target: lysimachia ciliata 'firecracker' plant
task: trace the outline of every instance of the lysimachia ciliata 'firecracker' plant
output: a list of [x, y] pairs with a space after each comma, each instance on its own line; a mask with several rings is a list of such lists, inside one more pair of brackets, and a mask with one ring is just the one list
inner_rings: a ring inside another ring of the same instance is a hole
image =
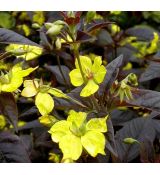
[[[146, 87], [154, 89], [150, 80], [155, 78], [159, 78], [159, 32], [153, 28], [135, 23], [135, 18], [131, 19], [132, 23], [127, 22], [130, 27], [126, 26], [126, 21], [130, 16], [125, 15], [129, 12], [93, 12], [0, 12], [0, 31], [0, 42], [2, 46], [2, 51], [0, 55], [0, 152], [3, 156], [0, 155], [0, 161], [5, 162], [9, 160], [12, 162], [85, 162], [132, 162], [139, 158], [138, 162], [158, 162], [158, 158], [160, 125], [158, 118], [160, 110], [159, 102], [160, 100], [160, 93], [152, 90], [145, 90]], [[160, 20], [156, 13], [144, 12], [140, 15], [146, 20], [152, 21], [155, 27], [158, 19]], [[23, 35], [17, 33], [11, 30], [12, 28]], [[144, 81], [149, 81], [149, 83], [143, 84]], [[137, 13], [130, 15], [135, 17]], [[1, 19], [6, 21], [1, 23]]]

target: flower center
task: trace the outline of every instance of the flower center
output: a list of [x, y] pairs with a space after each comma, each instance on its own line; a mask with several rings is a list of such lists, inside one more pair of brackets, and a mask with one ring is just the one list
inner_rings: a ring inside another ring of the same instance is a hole
[[87, 79], [89, 79], [89, 80], [94, 78], [94, 77], [93, 73], [88, 70], [86, 72], [87, 76], [86, 74]]

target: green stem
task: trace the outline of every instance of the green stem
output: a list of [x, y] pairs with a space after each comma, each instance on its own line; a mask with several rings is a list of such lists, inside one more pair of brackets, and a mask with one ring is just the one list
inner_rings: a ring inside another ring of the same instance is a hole
[[77, 50], [77, 45], [74, 50], [75, 59], [76, 57], [78, 62], [78, 63], [81, 74], [84, 82], [86, 85], [86, 80], [84, 74], [81, 63], [78, 49]]
[[66, 80], [62, 70], [59, 56], [55, 57], [57, 58], [58, 67], [61, 74], [64, 80], [64, 82], [68, 88], [70, 88]]
[[[86, 83], [87, 85], [87, 82], [85, 78], [84, 73], [82, 69], [82, 66], [80, 61], [79, 52], [77, 48], [78, 47], [75, 47], [74, 52], [74, 54], [77, 59], [80, 71], [85, 85]], [[98, 111], [99, 110], [99, 106], [94, 96], [92, 96], [94, 95], [90, 96], [90, 101], [92, 105], [93, 103], [94, 108]]]
[[93, 96], [95, 95], [91, 95], [90, 97], [91, 101], [93, 104], [96, 110], [99, 111], [99, 106], [97, 102], [95, 97]]

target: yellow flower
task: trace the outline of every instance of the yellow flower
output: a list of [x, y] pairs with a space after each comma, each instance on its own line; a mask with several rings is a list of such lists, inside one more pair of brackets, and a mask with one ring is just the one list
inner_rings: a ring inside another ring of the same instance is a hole
[[25, 80], [23, 84], [24, 85], [24, 89], [22, 90], [21, 95], [25, 97], [31, 97], [35, 96], [35, 104], [39, 111], [42, 116], [46, 116], [53, 110], [54, 106], [54, 101], [51, 95], [61, 98], [67, 98], [67, 97], [61, 90], [54, 88], [52, 88], [47, 85], [43, 85], [36, 80]]
[[[98, 89], [99, 88], [99, 84], [104, 80], [105, 75], [107, 71], [105, 67], [102, 64], [102, 60], [100, 56], [96, 56], [92, 65], [92, 63], [91, 59], [87, 56], [80, 56], [80, 60], [82, 67], [82, 69], [86, 83], [85, 87], [83, 88], [80, 94], [80, 96], [86, 97], [91, 95], [95, 93]], [[76, 58], [75, 67], [76, 65], [76, 69], [72, 70], [69, 75], [71, 80], [71, 83], [75, 86], [80, 86], [85, 83], [81, 74], [81, 72], [78, 64], [78, 60]]]
[[15, 65], [14, 65], [12, 69], [6, 74], [2, 74], [0, 77], [0, 91], [7, 92], [12, 92], [16, 90], [21, 86], [23, 82], [23, 78], [27, 76], [39, 67], [24, 69], [23, 71], [21, 64], [17, 64]]
[[53, 142], [59, 143], [59, 148], [62, 150], [63, 154], [63, 160], [67, 159], [78, 160], [81, 155], [84, 148], [92, 157], [96, 157], [99, 154], [105, 155], [105, 150], [104, 152], [106, 142], [105, 137], [103, 133], [107, 132], [108, 128], [107, 127], [106, 121], [108, 117], [108, 116], [101, 118], [95, 118], [91, 119], [87, 122], [86, 117], [87, 119], [87, 113], [83, 112], [77, 112], [73, 110], [72, 109], [69, 113], [67, 120], [62, 120], [57, 122], [53, 125], [49, 131], [51, 135]]

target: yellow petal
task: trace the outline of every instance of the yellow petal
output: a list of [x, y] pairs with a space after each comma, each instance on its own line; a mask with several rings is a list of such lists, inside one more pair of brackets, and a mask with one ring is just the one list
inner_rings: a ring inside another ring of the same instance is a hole
[[48, 127], [51, 127], [52, 126], [58, 121], [54, 116], [50, 115], [44, 115], [46, 116], [42, 116], [38, 118], [40, 123]]
[[22, 90], [21, 95], [25, 97], [32, 97], [36, 95], [38, 91], [38, 87], [39, 87], [38, 81], [34, 80], [25, 80], [23, 84], [25, 88]]
[[83, 123], [85, 120], [87, 116], [87, 113], [83, 112], [77, 112], [73, 110], [70, 110], [69, 115], [67, 119], [67, 121], [71, 122], [75, 122], [78, 127], [80, 127]]
[[105, 67], [102, 65], [101, 65], [98, 70], [98, 72], [97, 70], [94, 74], [94, 79], [97, 84], [98, 82], [98, 84], [103, 82], [105, 76], [107, 71]]
[[37, 93], [37, 89], [34, 88], [36, 87], [27, 87], [23, 89], [21, 93], [22, 96], [27, 97], [32, 97], [36, 95]]
[[103, 154], [101, 155], [105, 155], [104, 148], [105, 150], [105, 138], [103, 134], [99, 132], [93, 131], [88, 131], [85, 135], [81, 137], [81, 142], [83, 146], [92, 157], [96, 157], [98, 153]]
[[76, 160], [81, 156], [82, 150], [82, 146], [81, 141], [79, 137], [73, 135], [73, 134], [69, 134], [65, 136], [60, 140], [59, 144], [59, 148], [62, 150], [63, 154], [63, 159], [69, 159]]
[[96, 56], [94, 59], [94, 62], [92, 67], [92, 71], [93, 73], [98, 71], [98, 70], [102, 63], [102, 60], [100, 56]]
[[24, 86], [25, 87], [29, 87], [27, 86], [34, 87], [38, 88], [39, 86], [38, 81], [34, 79], [35, 80], [25, 80], [23, 84]]
[[49, 131], [49, 132], [51, 135], [52, 140], [57, 143], [64, 137], [62, 136], [64, 136], [69, 133], [70, 133], [69, 126], [70, 128], [70, 122], [67, 122], [66, 120], [62, 120], [58, 122], [57, 122], [53, 125]]
[[20, 76], [12, 76], [9, 83], [8, 84], [4, 84], [1, 86], [1, 90], [5, 92], [12, 92], [16, 90], [21, 86], [23, 82], [23, 78]]
[[99, 87], [93, 80], [89, 80], [87, 84], [82, 90], [80, 94], [80, 96], [85, 97], [89, 96], [93, 94], [97, 91]]
[[79, 69], [75, 69], [73, 70], [69, 73], [69, 74], [71, 81], [71, 83], [75, 86], [81, 86], [84, 82]]
[[100, 132], [107, 132], [107, 126], [106, 121], [108, 117], [107, 115], [106, 117], [102, 118], [94, 118], [88, 121], [88, 123], [86, 125], [86, 129], [89, 130], [94, 130]]
[[53, 109], [54, 107], [54, 101], [52, 97], [47, 93], [43, 93], [39, 92], [36, 97], [35, 102], [36, 105], [38, 109], [42, 116], [45, 115], [49, 114]]
[[[91, 71], [92, 66], [92, 62], [90, 58], [87, 56], [80, 56], [80, 60], [82, 67], [83, 73], [85, 74]], [[79, 66], [78, 61], [76, 58], [75, 64], [77, 69], [79, 69]]]

